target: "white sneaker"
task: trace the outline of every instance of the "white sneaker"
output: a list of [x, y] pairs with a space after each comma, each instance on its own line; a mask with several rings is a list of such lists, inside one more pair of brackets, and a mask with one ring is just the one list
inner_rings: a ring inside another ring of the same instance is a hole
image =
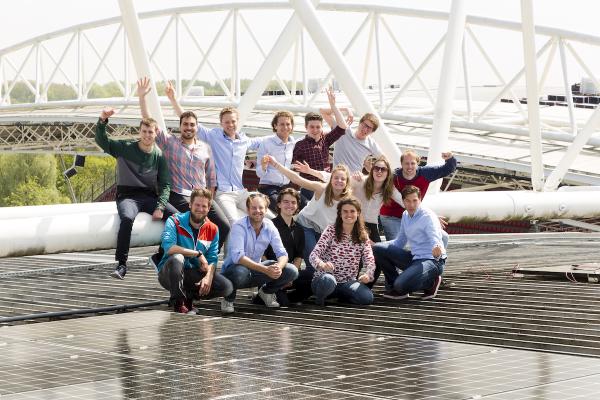
[[262, 287], [261, 287], [258, 292], [259, 297], [264, 301], [265, 305], [269, 308], [277, 308], [281, 305], [277, 302], [275, 293], [271, 294], [268, 294], [263, 291]]
[[222, 312], [227, 314], [234, 313], [234, 303], [226, 300], [222, 298], [221, 303], [221, 310]]

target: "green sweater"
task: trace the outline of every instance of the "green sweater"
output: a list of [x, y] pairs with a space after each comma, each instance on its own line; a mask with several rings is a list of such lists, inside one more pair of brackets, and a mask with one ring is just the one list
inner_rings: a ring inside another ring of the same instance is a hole
[[158, 194], [158, 201], [157, 208], [163, 210], [168, 201], [170, 189], [170, 176], [166, 160], [159, 148], [155, 145], [151, 152], [147, 153], [140, 149], [138, 140], [119, 140], [109, 139], [106, 132], [107, 122], [99, 120], [96, 128], [95, 141], [104, 151], [117, 159], [117, 193], [135, 192], [138, 188], [140, 192], [150, 192]]

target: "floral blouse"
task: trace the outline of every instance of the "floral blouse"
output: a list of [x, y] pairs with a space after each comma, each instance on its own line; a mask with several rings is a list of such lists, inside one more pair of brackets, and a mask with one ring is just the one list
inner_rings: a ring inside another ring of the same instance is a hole
[[338, 283], [344, 283], [349, 281], [356, 280], [361, 259], [366, 270], [366, 273], [372, 281], [375, 268], [375, 262], [370, 243], [355, 243], [351, 240], [351, 236], [346, 234], [342, 234], [342, 241], [337, 241], [335, 234], [335, 229], [334, 225], [329, 225], [322, 234], [314, 249], [310, 255], [309, 259], [312, 265], [316, 267], [316, 271], [313, 279], [317, 279], [326, 272], [319, 268], [322, 262], [331, 262], [335, 267], [332, 273]]

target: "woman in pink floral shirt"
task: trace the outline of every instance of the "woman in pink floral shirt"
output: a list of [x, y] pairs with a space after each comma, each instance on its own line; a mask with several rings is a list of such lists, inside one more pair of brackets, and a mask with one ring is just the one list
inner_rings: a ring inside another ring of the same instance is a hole
[[[371, 247], [368, 241], [368, 234], [361, 216], [361, 204], [354, 196], [340, 201], [337, 207], [337, 216], [335, 224], [327, 226], [310, 256], [310, 263], [317, 268], [311, 284], [318, 305], [324, 305], [326, 297], [336, 297], [340, 300], [356, 304], [367, 305], [373, 303], [373, 295], [371, 291], [365, 284], [373, 280], [373, 273], [375, 269], [375, 263]], [[365, 273], [357, 277], [361, 260], [366, 269]]]

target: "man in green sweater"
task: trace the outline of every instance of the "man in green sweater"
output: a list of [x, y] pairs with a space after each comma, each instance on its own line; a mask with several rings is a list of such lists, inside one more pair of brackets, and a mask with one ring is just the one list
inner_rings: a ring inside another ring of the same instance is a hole
[[157, 122], [150, 118], [142, 119], [139, 129], [139, 139], [131, 140], [119, 140], [109, 139], [106, 132], [107, 120], [115, 113], [113, 109], [107, 108], [102, 111], [96, 128], [95, 141], [104, 151], [117, 159], [117, 195], [116, 200], [118, 213], [120, 220], [115, 257], [118, 264], [111, 276], [120, 279], [124, 279], [127, 269], [127, 262], [133, 223], [139, 212], [145, 212], [152, 215], [153, 220], [159, 220], [163, 219], [170, 191], [170, 178], [166, 160], [160, 150], [155, 145]]

